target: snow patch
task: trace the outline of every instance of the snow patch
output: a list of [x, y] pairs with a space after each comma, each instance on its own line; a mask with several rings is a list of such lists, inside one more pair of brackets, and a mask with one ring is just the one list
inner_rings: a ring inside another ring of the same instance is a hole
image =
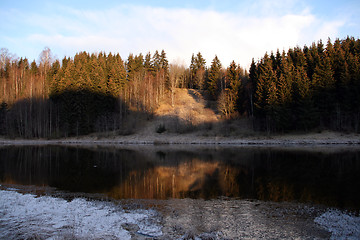
[[327, 230], [332, 233], [331, 239], [337, 240], [346, 239], [360, 239], [360, 217], [353, 216], [349, 214], [344, 213], [339, 210], [329, 210], [323, 214], [315, 219], [316, 224], [317, 223]]
[[[30, 238], [53, 239], [65, 238], [80, 239], [131, 239], [131, 235], [138, 234], [145, 234], [151, 236], [157, 237], [162, 235], [161, 225], [156, 212], [152, 210], [146, 210], [142, 209], [126, 211], [119, 206], [113, 203], [96, 201], [88, 201], [84, 199], [77, 198], [69, 202], [63, 199], [46, 196], [39, 197], [29, 194], [21, 194], [17, 192], [11, 191], [0, 190], [0, 239], [26, 239]], [[131, 232], [122, 227], [127, 224], [137, 225], [137, 232]]]

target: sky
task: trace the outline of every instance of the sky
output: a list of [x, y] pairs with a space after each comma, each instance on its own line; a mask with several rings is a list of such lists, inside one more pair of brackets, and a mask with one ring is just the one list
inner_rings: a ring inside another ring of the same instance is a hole
[[322, 40], [325, 44], [329, 37], [333, 42], [336, 38], [343, 39], [349, 36], [360, 38], [360, 1], [356, 0], [335, 1], [331, 0], [244, 0], [147, 0], [98, 1], [84, 0], [77, 1], [73, 0], [52, 1], [38, 0], [26, 1], [0, 0], [0, 48], [6, 48], [18, 57], [27, 57], [30, 61], [34, 60], [38, 61], [40, 53], [45, 47], [49, 47], [56, 58], [73, 57], [77, 52], [86, 51], [90, 53], [106, 52], [119, 53], [124, 60], [130, 53], [137, 54], [165, 50], [170, 63], [175, 63], [189, 65], [193, 53], [201, 52], [209, 66], [216, 54], [225, 68], [233, 61], [248, 69], [252, 59], [259, 60], [267, 52], [284, 51], [297, 46], [301, 47]]

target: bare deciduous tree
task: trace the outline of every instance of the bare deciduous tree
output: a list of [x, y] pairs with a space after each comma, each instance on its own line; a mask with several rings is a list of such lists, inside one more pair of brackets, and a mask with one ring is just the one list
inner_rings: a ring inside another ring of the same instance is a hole
[[171, 97], [171, 102], [173, 107], [174, 106], [175, 94], [175, 88], [179, 86], [180, 82], [185, 80], [186, 76], [186, 70], [185, 66], [181, 65], [177, 63], [171, 63], [169, 69], [169, 85]]

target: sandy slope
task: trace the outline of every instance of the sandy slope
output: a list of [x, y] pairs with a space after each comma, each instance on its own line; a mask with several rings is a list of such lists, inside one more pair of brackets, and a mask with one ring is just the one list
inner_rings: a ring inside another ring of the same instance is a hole
[[180, 126], [174, 126], [178, 124], [198, 126], [203, 124], [210, 123], [214, 124], [219, 123], [220, 119], [220, 115], [216, 114], [213, 109], [207, 107], [207, 102], [204, 98], [199, 91], [191, 89], [176, 89], [174, 96], [174, 102], [172, 102], [170, 98], [164, 99], [154, 114], [154, 119], [145, 123], [144, 126], [137, 131], [137, 135], [149, 136], [154, 135], [158, 126], [163, 125], [167, 128], [167, 133], [172, 132], [176, 132], [176, 129]]
[[207, 122], [218, 122], [220, 117], [211, 109], [206, 107], [207, 104], [206, 101], [199, 91], [191, 89], [176, 89], [175, 94], [175, 98], [173, 107], [171, 101], [166, 101], [156, 110], [155, 115], [159, 117], [169, 116], [170, 117], [176, 117], [184, 121], [191, 121], [195, 124], [199, 124]]

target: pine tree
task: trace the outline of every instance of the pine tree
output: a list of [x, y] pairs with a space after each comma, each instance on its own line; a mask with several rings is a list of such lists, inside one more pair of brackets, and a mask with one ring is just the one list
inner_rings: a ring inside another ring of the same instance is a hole
[[205, 73], [206, 69], [205, 66], [206, 62], [201, 53], [199, 51], [195, 58], [194, 53], [192, 56], [190, 68], [190, 73], [191, 77], [190, 84], [192, 88], [203, 89], [206, 87], [205, 84]]
[[294, 66], [293, 65], [289, 60], [291, 58], [287, 57], [286, 56], [284, 51], [282, 54], [280, 65], [279, 68], [279, 78], [277, 82], [279, 104], [284, 105], [284, 107], [290, 103], [292, 99], [291, 98], [292, 93], [291, 93], [293, 77]]
[[292, 98], [292, 91], [294, 68], [291, 62], [290, 57], [286, 57], [285, 53], [283, 51], [281, 61], [278, 72], [279, 77], [276, 83], [277, 96], [276, 111], [274, 118], [275, 118], [276, 124], [277, 127], [283, 130], [287, 130], [291, 128], [292, 120], [291, 118], [292, 114], [291, 106]]
[[167, 59], [166, 54], [164, 50], [162, 50], [160, 56], [160, 62], [161, 76], [162, 80], [165, 84], [168, 90], [170, 88], [169, 77], [169, 64]]
[[256, 92], [257, 81], [258, 77], [258, 71], [257, 66], [255, 63], [254, 58], [252, 58], [252, 60], [249, 71], [249, 90], [248, 95], [249, 93], [250, 110], [250, 114], [253, 118], [254, 114], [254, 104]]
[[154, 71], [153, 66], [152, 57], [151, 59], [151, 54], [152, 53], [148, 52], [145, 57], [144, 63], [144, 67], [146, 72], [151, 73]]
[[190, 77], [189, 86], [190, 88], [194, 88], [195, 82], [195, 75], [196, 69], [195, 58], [194, 54], [192, 54], [190, 66]]
[[275, 86], [276, 79], [276, 75], [274, 71], [273, 70], [272, 62], [268, 55], [266, 53], [265, 55], [258, 67], [258, 75], [256, 87], [255, 98], [255, 106], [257, 110], [258, 115], [265, 118], [266, 112], [265, 110], [269, 104], [269, 103], [274, 102], [269, 100], [269, 97], [272, 93], [272, 96], [276, 96], [276, 84]]
[[226, 77], [228, 83], [229, 81], [229, 87], [231, 96], [231, 100], [236, 110], [239, 110], [239, 103], [238, 101], [240, 93], [241, 85], [241, 71], [240, 66], [237, 66], [235, 62], [236, 61], [232, 61], [229, 67], [228, 66]]
[[122, 88], [123, 89], [124, 89], [126, 82], [126, 71], [124, 65], [124, 63], [121, 58], [120, 55], [117, 55], [114, 62], [113, 63], [110, 67], [108, 79], [108, 87], [110, 94], [116, 98], [120, 96]]
[[235, 61], [232, 61], [230, 65], [227, 69], [227, 73], [226, 78], [229, 83], [230, 89], [237, 95], [240, 89], [241, 83], [241, 71], [240, 66], [236, 65]]
[[[238, 102], [241, 84], [240, 74], [240, 67], [236, 65], [236, 64], [233, 60], [232, 62], [228, 68], [227, 68], [225, 80], [228, 83], [226, 87], [222, 90], [218, 99], [218, 107], [219, 111], [223, 113], [223, 114], [227, 119], [232, 117], [234, 113], [238, 110]], [[209, 73], [209, 77], [212, 76], [212, 68], [211, 69], [210, 67]], [[217, 57], [216, 56], [213, 62], [214, 63], [216, 63], [216, 61]], [[213, 67], [214, 64], [212, 64], [212, 66]]]
[[351, 111], [350, 109], [351, 101], [349, 97], [351, 96], [351, 91], [349, 83], [350, 79], [348, 64], [345, 57], [345, 53], [341, 46], [340, 39], [336, 39], [334, 43], [332, 50], [331, 48], [332, 64], [332, 68], [334, 72], [333, 76], [335, 83], [335, 97], [334, 101], [336, 101], [336, 112], [337, 122], [336, 120], [337, 129], [345, 129], [346, 125], [350, 125], [346, 119]]
[[57, 85], [58, 79], [57, 77], [61, 67], [60, 64], [60, 63], [57, 59], [52, 65], [49, 73], [47, 77], [49, 84], [49, 93], [50, 97], [54, 92], [57, 92]]
[[127, 79], [128, 81], [132, 81], [134, 80], [135, 68], [135, 63], [134, 56], [131, 52], [131, 54], [129, 54], [126, 64], [125, 63], [127, 74]]
[[329, 123], [333, 114], [335, 109], [333, 96], [335, 92], [335, 80], [333, 76], [333, 72], [330, 59], [327, 55], [324, 55], [319, 64], [315, 68], [312, 83], [314, 91], [314, 95], [315, 105], [319, 111], [320, 117], [320, 124], [329, 127], [331, 127], [327, 125]]
[[102, 64], [100, 60], [102, 58], [98, 57], [97, 59], [93, 59], [91, 63], [91, 73], [90, 71], [91, 86], [90, 88], [92, 92], [97, 93], [106, 93], [106, 82], [107, 82], [105, 70], [102, 66]]
[[311, 87], [310, 79], [308, 77], [304, 66], [298, 66], [295, 72], [293, 86], [293, 92], [292, 97], [293, 101], [292, 106], [294, 119], [293, 120], [295, 124], [294, 129], [308, 130], [315, 126], [317, 117], [316, 110], [314, 107], [314, 103], [312, 98]]
[[349, 102], [351, 114], [351, 118], [353, 123], [353, 128], [355, 132], [360, 132], [360, 55], [355, 56], [351, 55], [350, 54], [347, 61], [349, 65], [349, 71], [350, 79], [348, 87], [350, 89], [348, 99], [350, 99], [346, 102]]
[[219, 93], [220, 91], [225, 89], [219, 89], [219, 87], [221, 79], [221, 63], [217, 56], [215, 56], [215, 57], [212, 62], [212, 63], [208, 72], [207, 83], [207, 88], [209, 92], [213, 99], [217, 99]]
[[153, 56], [153, 67], [155, 72], [158, 72], [160, 70], [161, 66], [161, 57], [158, 51], [159, 50], [156, 50]]

